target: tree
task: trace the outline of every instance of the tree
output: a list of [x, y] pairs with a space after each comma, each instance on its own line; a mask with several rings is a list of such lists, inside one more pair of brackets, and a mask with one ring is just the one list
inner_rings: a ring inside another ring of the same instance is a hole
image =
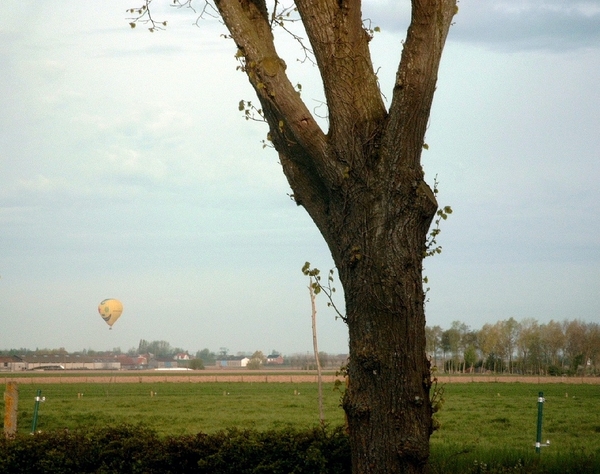
[[199, 358], [194, 358], [189, 361], [189, 368], [193, 370], [204, 370], [205, 368], [203, 360]]
[[460, 346], [461, 335], [458, 329], [454, 323], [459, 323], [455, 321], [450, 329], [446, 330], [442, 333], [441, 341], [443, 349], [445, 353], [451, 353], [452, 355], [451, 365], [448, 368], [449, 371], [454, 372], [458, 369], [460, 352], [459, 350]]
[[484, 324], [481, 329], [476, 332], [476, 336], [479, 350], [483, 361], [483, 368], [486, 369], [485, 364], [489, 354], [493, 352], [493, 338], [489, 337], [491, 326], [490, 324]]
[[429, 356], [433, 361], [433, 365], [437, 367], [437, 357], [439, 352], [441, 348], [441, 340], [443, 329], [438, 325], [432, 327], [426, 326], [426, 351]]
[[581, 320], [574, 320], [572, 321], [564, 321], [565, 347], [565, 354], [568, 359], [569, 369], [569, 373], [573, 375], [577, 374], [580, 366], [586, 363], [587, 359], [586, 346], [586, 326]]
[[[215, 6], [236, 45], [238, 58], [261, 103], [260, 112], [269, 125], [269, 135], [297, 204], [304, 207], [323, 236], [331, 252], [345, 294], [346, 320], [349, 332], [349, 383], [342, 402], [348, 420], [353, 472], [364, 474], [375, 472], [423, 472], [426, 468], [432, 424], [430, 365], [425, 353], [425, 324], [422, 261], [427, 252], [427, 233], [438, 206], [433, 190], [425, 183], [421, 160], [441, 55], [453, 16], [457, 11], [456, 0], [412, 0], [412, 14], [388, 107], [384, 103], [369, 52], [370, 31], [363, 24], [360, 0], [294, 0], [321, 77], [326, 100], [329, 131], [323, 131], [286, 74], [286, 66], [276, 49], [272, 28], [285, 20], [277, 0], [269, 12], [264, 0], [214, 0]], [[145, 16], [149, 0], [138, 13]], [[162, 26], [148, 16], [153, 28]]]
[[538, 322], [532, 318], [526, 318], [520, 322], [520, 330], [517, 339], [517, 347], [520, 358], [521, 370], [521, 374], [530, 373], [540, 373], [541, 363], [540, 354], [541, 356], [540, 333], [540, 328]]
[[170, 357], [179, 352], [184, 352], [184, 350], [180, 348], [175, 348], [171, 347], [170, 343], [166, 341], [162, 340], [157, 340], [149, 342], [143, 339], [141, 339], [139, 343], [138, 350], [138, 354], [150, 353], [159, 358], [165, 358]]
[[473, 372], [474, 367], [477, 361], [477, 350], [473, 344], [469, 344], [465, 349], [463, 356], [464, 360], [464, 371]]
[[207, 348], [197, 351], [195, 357], [202, 360], [204, 365], [215, 365], [216, 359], [217, 357], [215, 353], [211, 351]]
[[511, 374], [513, 370], [513, 356], [516, 348], [517, 338], [520, 328], [519, 323], [512, 317], [507, 320], [499, 322], [500, 332], [500, 343], [504, 349], [504, 353], [508, 363], [508, 370]]
[[257, 350], [252, 354], [248, 363], [246, 366], [248, 370], [259, 370], [263, 366], [267, 359], [263, 352], [259, 350]]
[[600, 325], [597, 323], [587, 323], [588, 328], [587, 341], [588, 353], [589, 361], [591, 365], [591, 369], [595, 375], [598, 368], [598, 364], [600, 357]]
[[[317, 371], [319, 418], [321, 425], [324, 426], [325, 421], [323, 404], [322, 381], [322, 368], [318, 348], [318, 344], [316, 318], [317, 313], [316, 304], [316, 296], [323, 288], [320, 282], [319, 269], [310, 269], [310, 263], [306, 262], [302, 269], [303, 274], [309, 277], [309, 287], [308, 285], [311, 303], [311, 320], [314, 358]], [[330, 272], [330, 281], [333, 278]]]
[[545, 359], [545, 365], [558, 366], [559, 360], [559, 356], [564, 347], [565, 341], [565, 337], [562, 326], [559, 322], [552, 320], [548, 323], [541, 326], [541, 344]]

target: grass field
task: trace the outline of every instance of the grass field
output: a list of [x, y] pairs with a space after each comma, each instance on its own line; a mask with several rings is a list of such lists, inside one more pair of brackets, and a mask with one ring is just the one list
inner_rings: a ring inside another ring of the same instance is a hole
[[492, 447], [505, 446], [512, 448], [532, 446], [535, 442], [537, 422], [537, 409], [538, 393], [542, 391], [546, 400], [543, 407], [543, 437], [550, 440], [551, 449], [578, 449], [585, 446], [600, 448], [600, 385], [534, 385], [515, 383], [492, 383], [488, 384], [454, 384], [444, 386], [446, 402], [439, 414], [441, 428], [432, 438], [433, 443], [450, 443], [460, 439], [463, 444], [483, 445]]
[[[22, 384], [19, 389], [19, 432], [30, 432], [36, 391], [40, 388], [47, 401], [40, 405], [38, 429], [45, 430], [87, 428], [123, 423], [133, 424], [142, 423], [163, 435], [193, 434], [201, 431], [211, 433], [230, 427], [264, 430], [293, 427], [300, 429], [318, 425], [317, 385], [312, 383], [186, 383], [159, 382], [155, 383], [114, 383]], [[538, 392], [543, 392], [546, 399], [544, 406], [543, 441], [550, 439], [550, 446], [543, 448], [542, 456], [580, 456], [599, 464], [600, 454], [600, 385], [497, 383], [458, 383], [444, 385], [445, 404], [437, 416], [441, 426], [431, 437], [432, 457], [445, 464], [454, 458], [484, 463], [489, 462], [489, 456], [515, 456], [516, 464], [522, 453], [533, 453], [536, 435]], [[324, 391], [326, 421], [336, 427], [344, 422], [343, 410], [339, 407], [340, 392], [334, 391], [333, 384], [326, 384]]]
[[[544, 393], [542, 442], [550, 441], [550, 445], [542, 448], [541, 458], [552, 462], [553, 469], [546, 472], [573, 472], [571, 467], [561, 471], [561, 463], [581, 465], [581, 473], [600, 473], [600, 385], [577, 385], [557, 384], [539, 385], [515, 383], [461, 383], [444, 385], [446, 401], [438, 417], [442, 427], [431, 437], [432, 457], [444, 466], [436, 472], [460, 472], [465, 468], [448, 466], [447, 462], [461, 462], [461, 458], [468, 459], [467, 464], [479, 461], [481, 465], [500, 464], [518, 466], [525, 459], [535, 463], [534, 447], [536, 439], [538, 392]], [[529, 472], [526, 467], [515, 472]], [[486, 472], [485, 468], [472, 472]], [[580, 461], [573, 464], [573, 458]]]
[[[141, 384], [119, 383], [19, 385], [19, 432], [30, 432], [36, 392], [40, 388], [46, 400], [39, 408], [38, 429], [42, 430], [102, 426], [109, 424], [124, 423], [133, 424], [142, 423], [165, 435], [192, 434], [202, 431], [209, 433], [230, 427], [249, 428], [264, 430], [291, 427], [303, 428], [318, 425], [317, 385], [313, 383], [184, 383], [159, 382]], [[339, 408], [340, 392], [333, 392], [333, 384], [327, 384], [325, 391], [325, 412], [327, 421], [334, 425], [343, 423], [343, 411]]]

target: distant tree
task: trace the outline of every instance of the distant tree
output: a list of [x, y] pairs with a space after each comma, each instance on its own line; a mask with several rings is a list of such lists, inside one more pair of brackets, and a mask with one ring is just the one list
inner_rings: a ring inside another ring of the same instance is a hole
[[477, 333], [477, 337], [479, 348], [480, 349], [485, 368], [494, 372], [496, 372], [496, 363], [497, 357], [492, 355], [498, 351], [500, 334], [497, 325], [486, 323], [482, 327]]
[[449, 372], [459, 371], [460, 355], [461, 334], [455, 320], [452, 325], [453, 326], [442, 333], [441, 341], [444, 352], [451, 354], [452, 358], [447, 364]]
[[567, 358], [569, 367], [569, 374], [576, 375], [582, 364], [586, 363], [587, 359], [587, 327], [582, 321], [578, 320], [564, 321], [565, 347], [565, 354]]
[[143, 354], [150, 353], [159, 358], [167, 358], [173, 356], [176, 352], [181, 352], [184, 350], [177, 348], [172, 348], [169, 342], [162, 340], [156, 340], [151, 342], [141, 339], [138, 346], [138, 353]]
[[589, 361], [590, 361], [592, 373], [597, 375], [600, 368], [600, 324], [596, 323], [589, 323], [588, 328], [587, 343], [589, 348], [588, 351]]
[[559, 366], [564, 367], [564, 357], [565, 336], [562, 324], [556, 321], [552, 320], [548, 323], [542, 325], [540, 329], [541, 335], [541, 348], [544, 355], [545, 364], [551, 366]]
[[138, 354], [144, 354], [148, 352], [147, 347], [148, 349], [148, 341], [147, 341], [144, 339], [140, 339], [138, 346]]
[[501, 344], [505, 350], [505, 352], [507, 359], [509, 373], [512, 373], [513, 367], [513, 357], [515, 353], [517, 341], [517, 337], [519, 333], [520, 327], [519, 323], [512, 317], [507, 320], [500, 322], [500, 332]]
[[138, 350], [138, 348], [132, 347], [130, 348], [129, 348], [126, 354], [130, 357], [133, 357], [140, 354], [140, 353]]
[[433, 365], [437, 367], [437, 359], [439, 352], [441, 349], [441, 340], [443, 329], [438, 325], [431, 327], [426, 327], [426, 350], [428, 355], [433, 361]]
[[474, 345], [471, 344], [467, 346], [464, 352], [463, 357], [465, 369], [465, 373], [467, 371], [471, 372], [476, 364], [478, 359], [477, 357], [477, 353], [476, 349]]
[[197, 359], [201, 359], [206, 366], [211, 365], [215, 365], [215, 364], [217, 357], [215, 353], [211, 351], [207, 348], [201, 350], [196, 353], [196, 357]]
[[532, 318], [526, 318], [520, 322], [520, 329], [516, 341], [519, 360], [520, 372], [524, 374], [527, 373], [540, 373], [542, 361], [541, 360], [542, 351], [541, 346], [541, 338], [540, 327], [537, 321]]
[[318, 353], [318, 357], [319, 361], [321, 367], [327, 367], [330, 363], [331, 358], [329, 353], [323, 351], [319, 351]]
[[263, 366], [266, 361], [266, 357], [262, 351], [258, 350], [252, 354], [248, 363], [246, 367], [250, 370], [258, 370], [263, 367]]
[[460, 370], [464, 373], [467, 368], [464, 355], [467, 347], [475, 343], [473, 334], [470, 330], [469, 326], [465, 323], [460, 321], [453, 321], [450, 329], [456, 330], [459, 336], [457, 351], [457, 358], [459, 362], [461, 368]]
[[189, 361], [188, 366], [190, 369], [195, 370], [204, 370], [205, 368], [204, 364], [202, 359], [198, 358], [194, 358]]

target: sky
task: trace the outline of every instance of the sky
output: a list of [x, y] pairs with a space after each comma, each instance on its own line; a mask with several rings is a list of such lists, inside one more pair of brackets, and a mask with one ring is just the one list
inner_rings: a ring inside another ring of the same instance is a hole
[[[53, 2], [5, 0], [0, 3], [0, 329], [0, 348], [51, 348], [108, 350], [137, 348], [140, 339], [161, 340], [190, 351], [227, 349], [230, 353], [277, 350], [286, 354], [312, 351], [310, 297], [301, 268], [306, 261], [325, 271], [333, 266], [330, 253], [306, 212], [293, 203], [275, 151], [262, 145], [267, 133], [266, 124], [245, 120], [238, 108], [239, 100], [256, 100], [244, 74], [236, 70], [235, 48], [219, 21], [207, 19], [195, 26], [196, 14], [155, 1], [155, 17], [168, 20], [168, 29], [153, 33], [128, 27], [130, 0], [107, 0], [100, 4], [69, 0]], [[508, 318], [548, 320], [600, 321], [600, 1], [461, 0], [443, 57], [423, 157], [427, 181], [439, 181], [439, 202], [454, 209], [438, 238], [444, 252], [424, 261], [430, 289], [426, 309], [428, 324], [447, 328], [457, 319], [473, 329]], [[364, 0], [363, 16], [380, 29], [370, 44], [383, 95], [389, 101], [408, 21], [409, 1]], [[297, 43], [278, 35], [292, 81], [302, 83], [303, 97], [316, 116], [325, 117], [317, 69], [296, 59], [302, 57]], [[319, 349], [331, 353], [347, 353], [347, 329], [321, 298], [317, 300]], [[109, 332], [96, 307], [106, 297], [123, 301], [123, 315]]]

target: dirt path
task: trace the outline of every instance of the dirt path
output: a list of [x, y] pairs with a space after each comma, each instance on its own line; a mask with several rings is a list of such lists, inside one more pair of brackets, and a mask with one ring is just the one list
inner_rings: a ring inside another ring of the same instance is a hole
[[[155, 383], [159, 382], [170, 383], [212, 383], [216, 382], [267, 383], [317, 383], [317, 375], [299, 375], [253, 374], [249, 375], [233, 374], [181, 375], [159, 374], [149, 375], [121, 375], [113, 376], [104, 374], [84, 376], [76, 375], [54, 376], [18, 377], [4, 377], [5, 382], [15, 381], [19, 384], [70, 384], [93, 383]], [[323, 383], [334, 383], [336, 375], [323, 375]]]
[[578, 377], [556, 376], [516, 376], [494, 375], [447, 375], [437, 375], [438, 383], [516, 383], [539, 384], [600, 384], [600, 377]]
[[[301, 374], [252, 374], [230, 373], [217, 371], [215, 372], [205, 372], [201, 374], [144, 373], [135, 375], [87, 374], [72, 374], [45, 376], [24, 376], [12, 377], [7, 374], [2, 377], [5, 383], [13, 381], [19, 384], [70, 384], [93, 383], [207, 383], [221, 382], [229, 383], [233, 382], [248, 383], [317, 383], [317, 375]], [[575, 377], [525, 376], [481, 375], [437, 375], [438, 382], [443, 384], [458, 383], [517, 383], [540, 384], [600, 384], [600, 377]], [[323, 383], [333, 383], [337, 379], [343, 382], [343, 378], [331, 374], [323, 375]]]

